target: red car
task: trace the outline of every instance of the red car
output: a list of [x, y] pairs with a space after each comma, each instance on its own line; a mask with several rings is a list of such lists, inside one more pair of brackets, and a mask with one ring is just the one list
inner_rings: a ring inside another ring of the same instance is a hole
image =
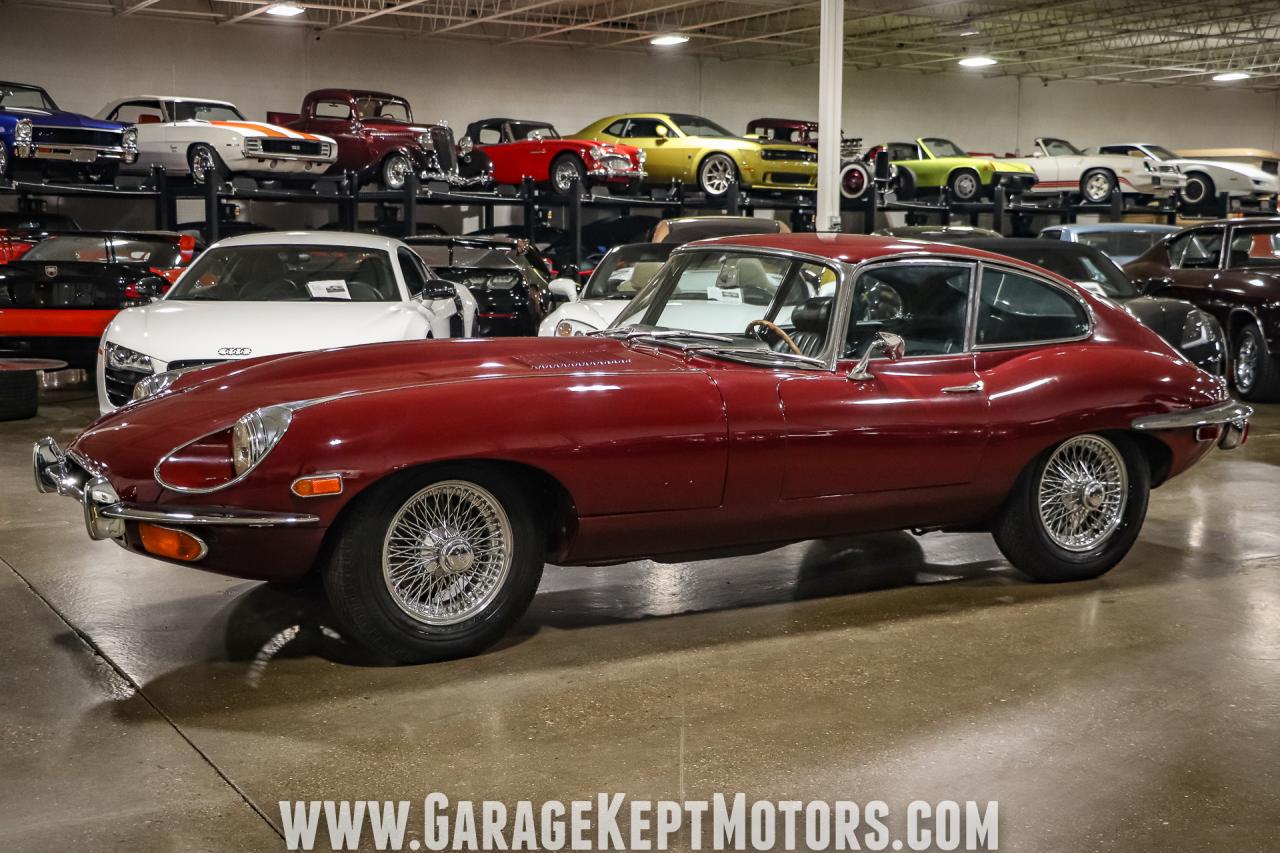
[[347, 89], [322, 89], [308, 93], [304, 98], [299, 114], [268, 112], [268, 122], [294, 130], [328, 136], [338, 143], [338, 157], [329, 174], [355, 171], [364, 181], [376, 181], [387, 189], [400, 189], [411, 174], [416, 173], [421, 181], [442, 181], [458, 187], [487, 186], [491, 183], [489, 158], [481, 153], [472, 151], [468, 142], [455, 141], [452, 130], [444, 123], [417, 125], [406, 98], [383, 92]]
[[550, 123], [503, 118], [489, 118], [468, 124], [467, 137], [492, 160], [494, 183], [519, 185], [527, 177], [560, 193], [566, 193], [574, 180], [584, 189], [594, 185], [604, 186], [621, 191], [628, 191], [639, 185], [644, 176], [644, 153], [635, 146], [562, 138]]
[[825, 233], [725, 237], [681, 246], [609, 329], [599, 335], [394, 343], [237, 361], [152, 380], [149, 396], [97, 420], [62, 450], [50, 437], [35, 445], [37, 486], [81, 500], [89, 535], [159, 559], [240, 577], [287, 582], [317, 572], [348, 635], [394, 660], [417, 661], [474, 653], [494, 642], [522, 615], [536, 591], [544, 564], [603, 564], [646, 558], [668, 561], [765, 550], [805, 539], [895, 529], [988, 530], [1014, 566], [1038, 581], [1095, 578], [1122, 560], [1140, 533], [1150, 489], [1187, 470], [1216, 446], [1232, 448], [1243, 440], [1251, 410], [1123, 310], [1038, 267], [964, 247]]
[[818, 145], [818, 122], [804, 120], [783, 118], [755, 118], [747, 123], [745, 135], [759, 137], [770, 142], [782, 142], [807, 145], [816, 149]]
[[49, 235], [16, 260], [0, 266], [0, 351], [65, 360], [76, 369], [94, 368], [99, 340], [108, 324], [122, 308], [145, 304], [164, 293], [200, 249], [194, 237], [170, 232], [79, 231]]

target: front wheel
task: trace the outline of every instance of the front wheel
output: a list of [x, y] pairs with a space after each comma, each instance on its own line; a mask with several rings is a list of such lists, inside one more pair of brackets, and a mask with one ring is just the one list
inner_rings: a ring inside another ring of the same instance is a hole
[[1280, 370], [1273, 356], [1268, 352], [1266, 344], [1257, 326], [1251, 323], [1242, 328], [1235, 337], [1231, 372], [1236, 389], [1242, 398], [1255, 402], [1272, 401], [1280, 398]]
[[737, 180], [737, 171], [733, 160], [727, 155], [720, 153], [715, 153], [706, 157], [699, 166], [697, 176], [699, 189], [708, 197], [718, 197], [727, 193], [731, 183]]
[[560, 156], [551, 164], [550, 171], [551, 184], [555, 192], [562, 195], [568, 195], [575, 185], [579, 194], [586, 190], [587, 184], [587, 177], [585, 168], [581, 160], [571, 154], [565, 154]]
[[407, 157], [399, 153], [394, 153], [385, 158], [380, 169], [380, 181], [384, 189], [394, 191], [403, 189], [412, 171], [412, 166]]
[[545, 554], [544, 541], [527, 496], [505, 476], [476, 466], [452, 466], [403, 476], [373, 488], [345, 521], [324, 576], [325, 591], [339, 620], [353, 638], [383, 656], [403, 664], [474, 655], [496, 642], [524, 614], [540, 582]]
[[1133, 546], [1144, 520], [1150, 491], [1150, 470], [1138, 447], [1128, 438], [1086, 434], [1070, 438], [1040, 455], [1022, 473], [992, 532], [998, 547], [1015, 568], [1040, 582], [1063, 582], [1096, 578], [1115, 566]]
[[1192, 212], [1211, 211], [1216, 200], [1216, 188], [1212, 179], [1207, 174], [1200, 172], [1189, 172], [1186, 177], [1187, 181], [1181, 195], [1184, 208]]
[[968, 202], [975, 201], [981, 196], [983, 188], [980, 177], [976, 172], [968, 169], [960, 169], [952, 173], [948, 178], [947, 185], [951, 198], [960, 202]]

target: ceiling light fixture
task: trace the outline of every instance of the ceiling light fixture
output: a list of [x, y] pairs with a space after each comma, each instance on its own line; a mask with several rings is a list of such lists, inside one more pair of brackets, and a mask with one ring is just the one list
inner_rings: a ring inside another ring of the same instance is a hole
[[981, 55], [964, 57], [958, 61], [960, 65], [966, 67], [985, 67], [998, 64], [998, 60], [989, 56]]
[[975, 29], [965, 29], [960, 31], [957, 35], [960, 37], [968, 37], [975, 36], [980, 34], [979, 30]]
[[266, 14], [282, 17], [294, 17], [302, 14], [306, 11], [301, 5], [293, 0], [285, 0], [285, 2], [279, 2], [273, 3], [267, 7]]
[[1216, 74], [1212, 78], [1213, 81], [1224, 82], [1229, 82], [1247, 79], [1252, 76], [1250, 73], [1242, 71], [1231, 71]]
[[688, 35], [681, 33], [671, 33], [652, 37], [649, 41], [650, 44], [657, 46], [672, 46], [686, 43], [691, 39]]

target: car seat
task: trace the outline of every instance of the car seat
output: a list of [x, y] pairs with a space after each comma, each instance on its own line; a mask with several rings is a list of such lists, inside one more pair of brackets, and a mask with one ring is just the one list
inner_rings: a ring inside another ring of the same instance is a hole
[[[824, 348], [828, 330], [833, 301], [833, 297], [812, 297], [794, 309], [790, 317], [795, 330], [789, 334], [802, 354], [809, 357], [817, 357]], [[785, 341], [779, 340], [772, 345], [771, 349], [781, 352], [793, 352]]]

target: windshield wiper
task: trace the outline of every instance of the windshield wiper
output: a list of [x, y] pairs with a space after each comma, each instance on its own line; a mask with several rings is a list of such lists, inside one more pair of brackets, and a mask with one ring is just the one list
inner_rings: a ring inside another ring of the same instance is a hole
[[641, 338], [651, 339], [660, 341], [676, 338], [687, 338], [725, 343], [734, 343], [734, 339], [727, 336], [702, 332], [670, 329], [666, 330], [647, 330], [631, 328], [618, 327], [588, 332], [589, 336], [607, 337], [623, 341]]
[[823, 360], [790, 352], [754, 347], [729, 347], [701, 346], [694, 348], [698, 354], [722, 357], [727, 359], [752, 363], [757, 363], [763, 361], [778, 361], [804, 364], [826, 368], [828, 364]]

